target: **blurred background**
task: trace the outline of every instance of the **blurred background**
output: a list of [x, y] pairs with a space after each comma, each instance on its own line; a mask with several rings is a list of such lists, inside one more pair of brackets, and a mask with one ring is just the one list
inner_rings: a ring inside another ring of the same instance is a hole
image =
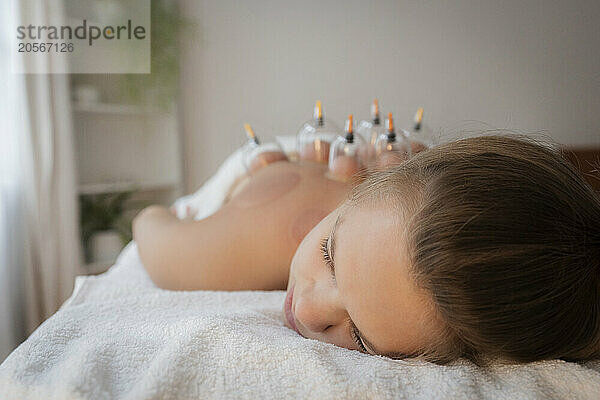
[[[591, 0], [453, 1], [315, 1], [151, 0], [151, 74], [14, 74], [8, 61], [14, 51], [9, 42], [19, 15], [34, 12], [43, 19], [45, 13], [58, 12], [68, 16], [70, 10], [59, 1], [31, 0], [4, 0], [0, 6], [1, 41], [0, 86], [1, 148], [0, 178], [0, 361], [72, 294], [75, 275], [103, 273], [113, 264], [121, 248], [131, 239], [130, 221], [142, 207], [154, 203], [169, 205], [180, 196], [194, 191], [213, 173], [227, 155], [244, 143], [243, 123], [250, 122], [258, 136], [268, 141], [279, 135], [296, 135], [304, 121], [311, 119], [314, 101], [322, 100], [325, 116], [342, 126], [346, 116], [353, 112], [356, 119], [368, 119], [371, 101], [377, 97], [382, 113], [393, 112], [398, 127], [408, 127], [417, 108], [424, 107], [424, 124], [445, 140], [488, 129], [508, 129], [523, 133], [542, 134], [592, 160], [600, 146], [600, 2]], [[119, 0], [98, 0], [97, 14], [119, 12]]]

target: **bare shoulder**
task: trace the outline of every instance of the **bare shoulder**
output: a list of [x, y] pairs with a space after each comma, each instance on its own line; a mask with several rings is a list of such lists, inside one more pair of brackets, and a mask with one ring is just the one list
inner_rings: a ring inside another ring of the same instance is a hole
[[235, 207], [249, 208], [263, 205], [287, 196], [317, 196], [327, 204], [331, 202], [337, 203], [346, 196], [349, 189], [349, 185], [329, 179], [325, 175], [328, 169], [325, 165], [309, 162], [279, 162], [268, 165], [241, 183], [234, 191], [229, 202]]

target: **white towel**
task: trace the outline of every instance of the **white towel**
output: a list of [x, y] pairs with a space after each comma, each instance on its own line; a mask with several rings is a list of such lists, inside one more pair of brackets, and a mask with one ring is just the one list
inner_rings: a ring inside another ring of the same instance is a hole
[[426, 399], [439, 398], [530, 399], [597, 399], [600, 392], [600, 363], [577, 364], [560, 361], [542, 362], [518, 366], [497, 366], [484, 370], [462, 361], [449, 366], [395, 360], [368, 355], [302, 337], [284, 326], [281, 312], [285, 291], [217, 292], [213, 291], [175, 292], [156, 289], [145, 274], [134, 245], [129, 245], [111, 272], [97, 277], [78, 277], [76, 292], [60, 311], [48, 320], [0, 366], [0, 399], [213, 399], [308, 398], [319, 399], [364, 398], [381, 399], [404, 398]]
[[[597, 399], [600, 392], [600, 361], [581, 364], [553, 361], [519, 365], [496, 365], [486, 371], [463, 360], [448, 366], [396, 360], [368, 355], [302, 337], [284, 326], [281, 312], [285, 291], [218, 292], [214, 291], [177, 292], [161, 290], [154, 286], [141, 264], [135, 244], [130, 243], [109, 272], [96, 277], [78, 277], [73, 295], [56, 314], [46, 321], [0, 365], [0, 399], [218, 399], [303, 398], [326, 399], [354, 398], [389, 399], [479, 398], [488, 399]], [[225, 183], [232, 176], [225, 167], [212, 178], [213, 189], [198, 191], [194, 199], [205, 205], [199, 212], [211, 214], [224, 198]]]

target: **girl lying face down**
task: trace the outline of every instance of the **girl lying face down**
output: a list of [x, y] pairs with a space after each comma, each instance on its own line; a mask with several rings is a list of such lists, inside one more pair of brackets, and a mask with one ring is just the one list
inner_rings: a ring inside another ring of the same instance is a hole
[[[417, 357], [442, 364], [464, 356], [480, 365], [494, 359], [521, 362], [549, 359], [586, 360], [600, 356], [600, 200], [573, 167], [554, 151], [522, 139], [492, 136], [460, 140], [419, 153], [405, 162], [382, 171], [369, 172], [357, 186], [343, 189], [292, 163], [275, 163], [263, 169], [239, 194], [214, 215], [202, 221], [180, 221], [163, 209], [152, 208], [141, 213], [134, 223], [134, 233], [143, 262], [156, 285], [170, 289], [200, 289], [231, 290], [288, 288], [282, 315], [285, 324], [303, 336], [371, 354], [380, 354], [395, 358]], [[247, 196], [256, 196], [257, 188], [281, 174], [288, 176], [297, 167], [298, 183], [276, 199], [266, 193], [267, 204], [255, 201], [248, 206]], [[327, 215], [308, 224], [299, 244], [286, 233], [307, 211], [319, 208], [313, 215]]]
[[499, 137], [479, 137], [447, 144], [416, 155], [404, 163], [381, 172], [374, 172], [355, 188], [346, 202], [317, 225], [303, 240], [292, 261], [284, 313], [288, 325], [304, 336], [371, 353], [403, 358], [416, 356], [442, 363], [464, 356], [480, 364], [496, 358], [520, 362], [557, 358], [582, 361], [600, 355], [600, 200], [568, 162], [554, 152], [526, 141]]

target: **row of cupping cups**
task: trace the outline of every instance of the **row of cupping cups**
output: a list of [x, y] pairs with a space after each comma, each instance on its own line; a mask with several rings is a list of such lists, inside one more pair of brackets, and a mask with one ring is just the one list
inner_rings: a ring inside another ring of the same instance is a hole
[[411, 129], [395, 129], [392, 115], [390, 114], [382, 125], [376, 99], [371, 109], [371, 121], [363, 120], [355, 130], [353, 116], [349, 115], [343, 131], [332, 122], [324, 118], [321, 103], [317, 101], [313, 120], [304, 123], [296, 137], [296, 152], [286, 155], [276, 142], [260, 143], [249, 125], [245, 125], [248, 140], [243, 149], [243, 162], [248, 172], [252, 174], [262, 167], [274, 162], [291, 159], [328, 164], [328, 176], [333, 179], [344, 181], [365, 168], [383, 169], [405, 160], [415, 153], [434, 145], [430, 130], [423, 126], [423, 109], [419, 108], [415, 116], [414, 123]]

